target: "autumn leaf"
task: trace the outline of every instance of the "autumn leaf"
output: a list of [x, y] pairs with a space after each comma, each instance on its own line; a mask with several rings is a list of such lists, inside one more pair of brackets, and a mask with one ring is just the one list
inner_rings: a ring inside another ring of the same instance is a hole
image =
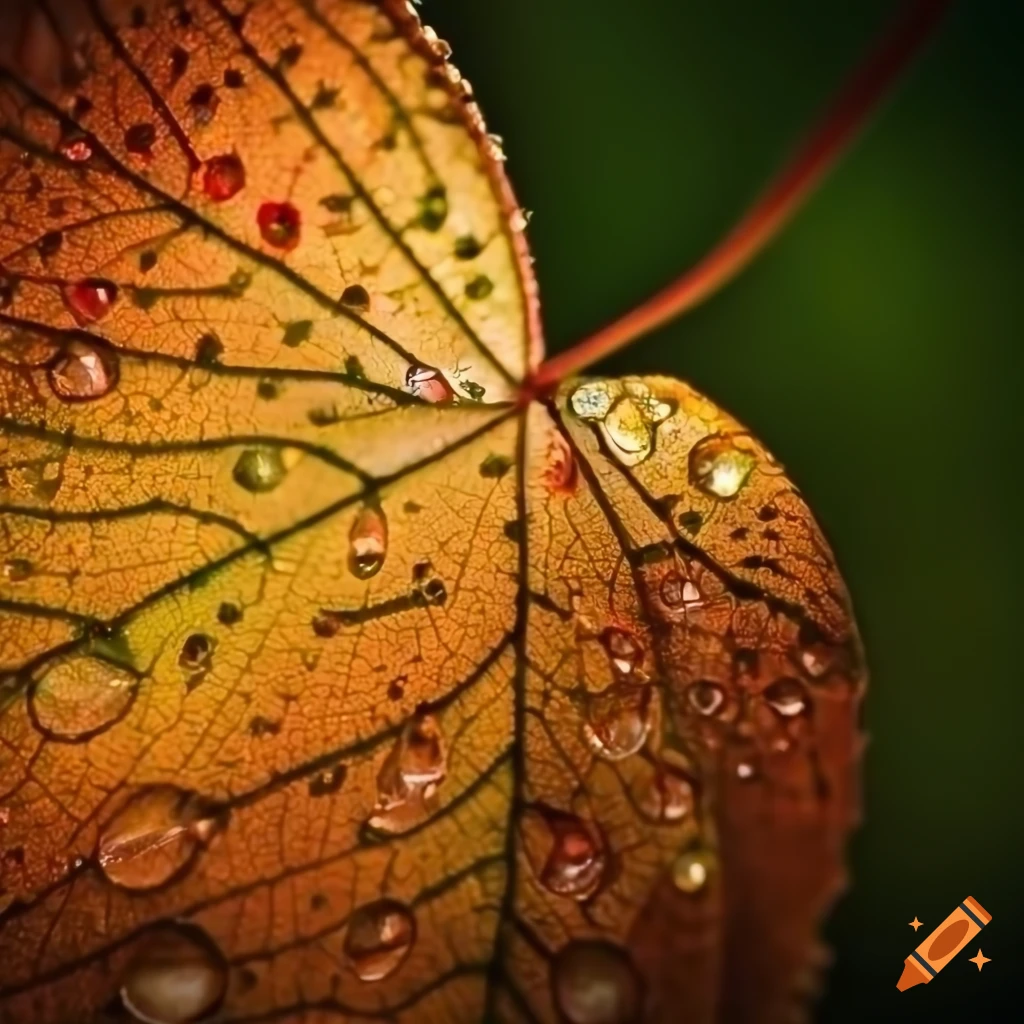
[[857, 813], [858, 704], [865, 677], [845, 589], [823, 536], [780, 464], [737, 422], [685, 384], [663, 377], [543, 379], [536, 283], [502, 155], [441, 41], [398, 0], [196, 0], [127, 4], [90, 0], [71, 14], [81, 44], [68, 51], [50, 22], [35, 22], [0, 90], [0, 501], [3, 511], [0, 645], [0, 1018], [13, 1021], [560, 1021], [573, 1023], [787, 1020], [813, 984], [817, 922], [841, 881], [843, 844]]

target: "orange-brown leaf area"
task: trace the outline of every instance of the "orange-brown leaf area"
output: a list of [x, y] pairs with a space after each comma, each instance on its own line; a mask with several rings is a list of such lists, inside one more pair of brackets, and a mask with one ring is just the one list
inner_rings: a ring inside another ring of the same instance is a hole
[[83, 0], [68, 50], [48, 20], [33, 21], [0, 88], [0, 1012], [3, 1022], [367, 1021], [628, 1023], [790, 1020], [814, 981], [816, 925], [841, 880], [843, 842], [856, 815], [857, 709], [863, 678], [846, 595], [825, 541], [782, 468], [744, 428], [684, 384], [665, 378], [571, 381], [549, 399], [519, 403], [520, 384], [542, 355], [531, 266], [499, 150], [441, 43], [404, 4], [355, 0], [198, 0], [136, 4]]

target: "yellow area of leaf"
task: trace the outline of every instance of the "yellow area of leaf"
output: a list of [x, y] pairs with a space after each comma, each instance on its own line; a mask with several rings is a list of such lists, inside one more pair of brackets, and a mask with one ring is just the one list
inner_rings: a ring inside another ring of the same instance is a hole
[[779, 465], [741, 426], [683, 384], [664, 378], [568, 382], [552, 400], [517, 406], [517, 384], [540, 357], [534, 291], [516, 207], [476, 109], [437, 41], [397, 2], [88, 4], [93, 31], [78, 58], [83, 79], [68, 91], [37, 90], [23, 74], [5, 74], [0, 92], [0, 512], [0, 1017], [49, 1023], [100, 1019], [116, 1005], [139, 1019], [485, 1021], [778, 1020], [793, 1009], [820, 915], [839, 881], [843, 841], [856, 811], [856, 713], [863, 672], [845, 592], [821, 532]]

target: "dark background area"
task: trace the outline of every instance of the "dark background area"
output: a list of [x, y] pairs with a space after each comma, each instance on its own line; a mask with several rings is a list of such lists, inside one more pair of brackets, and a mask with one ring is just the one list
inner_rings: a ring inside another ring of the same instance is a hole
[[[696, 311], [601, 366], [609, 372], [667, 372], [687, 379], [751, 426], [787, 465], [830, 536], [856, 602], [873, 678], [867, 706], [866, 818], [850, 849], [851, 886], [826, 927], [836, 958], [819, 1021], [1004, 1019], [999, 1008], [1018, 991], [1024, 898], [1021, 869], [1024, 697], [1022, 659], [1021, 437], [1022, 151], [1024, 3], [972, 0], [955, 5], [940, 35], [854, 151], [784, 234], [741, 278]], [[629, 0], [430, 0], [423, 17], [455, 46], [455, 61], [474, 85], [492, 130], [503, 135], [520, 201], [536, 213], [529, 232], [537, 263], [550, 351], [559, 351], [637, 303], [703, 254], [759, 190], [896, 5], [884, 2]], [[905, 955], [969, 894], [995, 919], [935, 982], [899, 995], [895, 987]], [[992, 960], [980, 974], [968, 960], [979, 946]], [[907, 924], [916, 915], [926, 925], [917, 938]]]

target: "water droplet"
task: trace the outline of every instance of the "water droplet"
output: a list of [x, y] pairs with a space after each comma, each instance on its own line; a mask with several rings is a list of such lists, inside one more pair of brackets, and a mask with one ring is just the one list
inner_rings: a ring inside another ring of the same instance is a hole
[[609, 627], [602, 631], [599, 639], [605, 648], [616, 672], [624, 676], [631, 676], [643, 667], [645, 656], [644, 647], [633, 633], [617, 627]]
[[65, 741], [77, 741], [89, 738], [112, 726], [128, 712], [138, 691], [138, 680], [127, 670], [92, 655], [73, 655], [51, 662], [30, 688], [30, 705], [35, 722], [53, 738]]
[[570, 404], [573, 411], [580, 419], [601, 421], [606, 417], [612, 406], [613, 399], [608, 383], [601, 381], [593, 381], [582, 384], [574, 390], [570, 398]]
[[573, 814], [545, 807], [541, 812], [550, 836], [551, 848], [540, 874], [540, 881], [550, 892], [581, 901], [585, 900], [597, 891], [605, 875], [606, 859], [602, 845], [580, 818]]
[[151, 123], [138, 123], [128, 128], [124, 134], [124, 144], [127, 151], [136, 155], [149, 156], [157, 136], [155, 126]]
[[368, 822], [372, 828], [389, 832], [400, 832], [423, 816], [446, 775], [447, 767], [442, 733], [436, 717], [430, 714], [417, 713], [406, 726], [382, 765], [377, 778], [378, 798], [374, 813]]
[[676, 888], [686, 893], [695, 893], [701, 890], [706, 884], [716, 866], [716, 858], [710, 850], [703, 848], [695, 848], [681, 854], [675, 861], [672, 867], [672, 877]]
[[691, 684], [686, 690], [687, 700], [694, 711], [704, 716], [713, 716], [723, 707], [725, 700], [725, 693], [722, 687], [715, 683], [707, 680], [700, 680]]
[[290, 203], [265, 202], [260, 207], [257, 214], [257, 221], [263, 239], [271, 246], [287, 251], [293, 250], [298, 244], [300, 236], [300, 226], [301, 218], [298, 210]]
[[210, 199], [216, 202], [223, 202], [232, 198], [245, 186], [246, 176], [244, 164], [235, 153], [214, 156], [203, 165], [203, 190]]
[[800, 652], [800, 662], [807, 674], [815, 679], [822, 677], [830, 668], [832, 661], [832, 652], [823, 645], [813, 645], [806, 648]]
[[424, 229], [431, 232], [440, 230], [448, 216], [448, 205], [446, 191], [443, 186], [436, 186], [428, 191], [420, 200], [420, 222]]
[[83, 163], [91, 159], [93, 153], [92, 146], [84, 136], [74, 136], [61, 141], [58, 152], [66, 159], [76, 163]]
[[450, 402], [455, 396], [454, 390], [448, 383], [440, 371], [435, 368], [421, 365], [410, 366], [406, 374], [406, 386], [415, 396], [428, 403]]
[[367, 579], [375, 575], [383, 565], [386, 557], [388, 536], [387, 521], [382, 509], [374, 505], [365, 505], [358, 513], [353, 523], [349, 537], [350, 548], [349, 555], [349, 566], [353, 574], [360, 579]]
[[197, 794], [172, 785], [158, 785], [139, 792], [114, 815], [101, 832], [97, 853], [100, 867], [111, 882], [132, 890], [144, 890], [163, 885], [187, 865], [196, 853], [224, 823], [224, 815], [213, 803], [202, 799]]
[[31, 576], [33, 571], [33, 567], [31, 562], [25, 559], [19, 558], [15, 558], [4, 561], [2, 570], [3, 578], [9, 582], [14, 583], [23, 582]]
[[242, 451], [233, 469], [233, 478], [240, 486], [253, 493], [263, 493], [271, 491], [281, 483], [286, 472], [280, 451], [275, 448], [255, 448]]
[[194, 633], [187, 637], [183, 644], [178, 660], [181, 667], [189, 672], [206, 672], [210, 669], [215, 641], [209, 636], [199, 633]]
[[681, 820], [691, 813], [694, 805], [694, 792], [690, 781], [681, 773], [669, 766], [659, 765], [655, 770], [654, 775], [650, 782], [640, 793], [637, 802], [642, 813], [651, 821], [662, 823], [673, 823]]
[[341, 303], [346, 306], [361, 313], [365, 313], [369, 311], [370, 305], [370, 297], [365, 287], [358, 284], [346, 286], [341, 296]]
[[475, 301], [481, 300], [486, 298], [493, 292], [494, 286], [490, 278], [485, 275], [480, 275], [467, 283], [465, 287], [465, 293], [468, 298]]
[[756, 463], [755, 455], [737, 447], [731, 438], [723, 435], [709, 435], [694, 445], [689, 454], [689, 470], [692, 483], [705, 493], [716, 498], [726, 500], [735, 497], [747, 481]]
[[653, 433], [638, 404], [628, 397], [622, 397], [614, 403], [603, 421], [605, 435], [613, 447], [614, 453], [627, 465], [634, 465], [646, 459], [653, 449]]
[[763, 695], [764, 699], [776, 712], [784, 717], [793, 717], [799, 715], [808, 709], [808, 700], [804, 686], [798, 679], [787, 677], [775, 681], [765, 688]]
[[65, 303], [79, 324], [86, 325], [99, 320], [108, 314], [117, 298], [118, 292], [117, 286], [111, 281], [98, 278], [88, 278], [67, 284], [63, 288], [63, 295]]
[[116, 361], [113, 353], [81, 341], [72, 341], [65, 344], [50, 364], [47, 373], [49, 385], [56, 396], [66, 401], [89, 401], [103, 397], [114, 387], [118, 374]]
[[455, 245], [455, 255], [457, 259], [465, 261], [473, 259], [480, 255], [482, 248], [477, 239], [471, 235], [467, 235], [456, 238]]
[[702, 600], [700, 592], [694, 583], [674, 569], [665, 574], [657, 590], [657, 608], [667, 619], [676, 620], [684, 618], [687, 612], [699, 606]]
[[635, 968], [627, 953], [614, 945], [600, 940], [577, 940], [564, 947], [552, 961], [551, 980], [556, 1005], [567, 1024], [633, 1024], [640, 1019], [642, 999], [642, 985]]
[[343, 764], [338, 764], [319, 772], [310, 779], [308, 786], [309, 795], [314, 798], [336, 793], [342, 786], [347, 776], [347, 767]]
[[639, 751], [645, 743], [653, 725], [656, 707], [653, 687], [646, 685], [635, 685], [629, 682], [618, 682], [599, 694], [587, 698], [587, 719], [583, 726], [584, 737], [592, 750], [599, 755], [613, 761], [621, 760]]
[[194, 925], [182, 923], [159, 925], [145, 936], [138, 951], [129, 963], [122, 982], [121, 997], [124, 1005], [138, 1020], [151, 1024], [190, 1024], [211, 1016], [222, 1002], [227, 988], [228, 974], [223, 955], [204, 930]]
[[416, 922], [411, 910], [396, 900], [382, 899], [358, 908], [351, 916], [343, 945], [344, 951], [358, 977], [365, 982], [378, 981], [393, 975], [407, 957], [416, 939]]

